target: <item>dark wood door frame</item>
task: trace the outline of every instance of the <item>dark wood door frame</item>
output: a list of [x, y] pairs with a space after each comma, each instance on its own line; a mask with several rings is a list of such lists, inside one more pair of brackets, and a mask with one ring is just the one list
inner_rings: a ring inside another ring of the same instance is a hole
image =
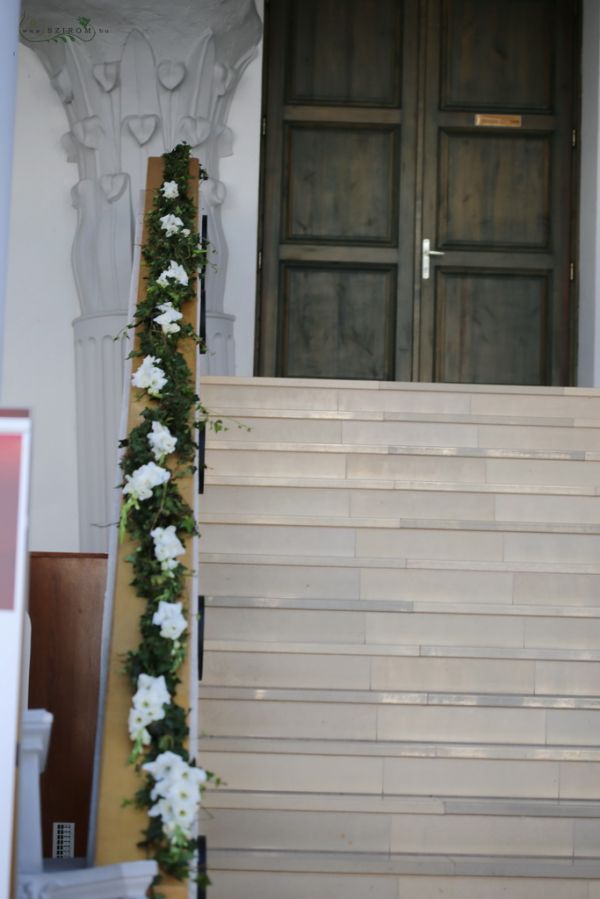
[[[396, 316], [394, 339], [396, 348], [393, 363], [388, 367], [386, 377], [398, 380], [445, 380], [435, 357], [435, 329], [440, 327], [431, 298], [431, 287], [442, 271], [446, 274], [467, 262], [466, 247], [445, 247], [446, 258], [433, 261], [431, 282], [421, 282], [421, 239], [428, 230], [434, 247], [438, 239], [436, 197], [431, 185], [433, 168], [425, 166], [425, 150], [440, 141], [424, 113], [437, 102], [433, 96], [439, 85], [439, 42], [432, 33], [442, 20], [439, 9], [444, 0], [406, 0], [407, 19], [415, 23], [416, 33], [404, 40], [403, 77], [415, 80], [415, 91], [404, 99], [403, 121], [418, 124], [403, 146], [401, 178], [404, 190], [413, 192], [413, 208], [401, 205], [398, 229], [403, 236], [404, 263], [396, 285], [397, 294], [411, 297], [410, 314]], [[285, 27], [284, 0], [272, 0], [266, 6], [261, 197], [259, 224], [259, 268], [257, 287], [255, 358], [255, 374], [281, 374], [283, 328], [275, 313], [277, 298], [265, 303], [265, 284], [280, 284], [280, 262], [273, 253], [265, 252], [266, 240], [279, 240], [281, 222], [280, 184], [271, 176], [283, 153], [283, 124], [277, 110], [284, 107], [284, 81], [269, 85], [269, 75], [275, 68], [282, 72], [287, 43], [280, 37]], [[574, 383], [576, 332], [576, 286], [570, 261], [577, 258], [577, 198], [573, 188], [578, 178], [578, 148], [554, 164], [552, 198], [556, 224], [551, 240], [569, 248], [558, 268], [549, 275], [548, 259], [519, 250], [523, 277], [534, 283], [536, 266], [541, 278], [560, 279], [560, 296], [551, 303], [542, 328], [554, 327], [554, 338], [548, 339], [548, 358], [542, 361], [546, 368], [545, 383], [565, 384]], [[558, 48], [559, 65], [554, 77], [563, 85], [570, 80], [574, 100], [570, 116], [574, 135], [578, 130], [580, 35], [580, 3], [575, 0], [555, 0], [556, 15], [563, 18], [557, 42], [571, 42], [572, 56]], [[527, 132], [541, 147], [541, 136], [552, 131], [551, 116], [523, 116], [521, 135]], [[504, 278], [502, 256], [496, 251], [479, 254], [479, 261]], [[343, 111], [333, 106], [323, 110], [333, 125], [348, 120]], [[311, 122], [315, 108], [292, 109], [292, 116]], [[472, 122], [473, 115], [465, 113], [453, 122], [455, 130]], [[348, 265], [352, 254], [339, 252], [335, 264]], [[314, 246], [309, 255], [317, 265], [324, 257]], [[382, 264], [384, 257], [374, 249], [370, 251], [373, 264]], [[488, 133], [504, 140], [505, 130], [490, 129]], [[571, 210], [568, 217], [557, 211], [560, 205]], [[565, 170], [565, 163], [568, 171], [561, 179], [556, 172]], [[558, 335], [570, 334], [560, 343]], [[551, 151], [556, 157], [556, 140]], [[370, 265], [367, 257], [360, 264]]]

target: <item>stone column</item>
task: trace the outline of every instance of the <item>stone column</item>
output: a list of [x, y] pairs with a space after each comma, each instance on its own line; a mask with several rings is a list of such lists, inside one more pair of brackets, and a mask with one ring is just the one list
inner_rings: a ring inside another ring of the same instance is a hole
[[221, 207], [227, 191], [219, 179], [219, 158], [233, 153], [233, 136], [226, 123], [233, 92], [261, 37], [262, 25], [252, 0], [169, 0], [118, 0], [94, 6], [88, 14], [77, 0], [24, 0], [20, 32], [22, 39], [36, 51], [63, 103], [70, 128], [62, 140], [69, 160], [77, 165], [78, 179], [71, 195], [79, 217], [71, 257], [82, 313], [75, 323], [80, 502], [80, 550], [104, 552], [112, 512], [117, 432], [122, 389], [123, 347], [112, 340], [125, 325], [132, 268], [134, 229], [148, 156], [158, 156], [183, 140], [189, 143], [210, 177], [202, 188], [202, 208], [208, 219], [208, 236], [215, 250], [215, 265], [207, 279], [207, 332], [215, 337], [215, 349], [207, 365], [213, 374], [233, 374], [233, 318], [222, 309], [228, 255], [221, 222]]

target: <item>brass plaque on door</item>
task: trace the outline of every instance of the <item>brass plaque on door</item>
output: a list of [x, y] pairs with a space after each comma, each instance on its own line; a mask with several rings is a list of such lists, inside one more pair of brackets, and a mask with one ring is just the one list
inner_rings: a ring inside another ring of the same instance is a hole
[[509, 114], [475, 114], [475, 125], [486, 127], [501, 127], [518, 128], [522, 127], [522, 116]]

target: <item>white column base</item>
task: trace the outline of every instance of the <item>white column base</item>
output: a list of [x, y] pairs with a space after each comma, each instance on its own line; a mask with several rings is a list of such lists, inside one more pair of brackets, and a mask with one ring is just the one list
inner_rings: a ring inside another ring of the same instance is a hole
[[18, 880], [17, 899], [146, 899], [147, 891], [159, 869], [155, 861], [145, 860], [92, 868], [34, 875], [21, 875]]
[[45, 768], [53, 719], [53, 715], [48, 710], [26, 710], [22, 723], [19, 762], [18, 838], [17, 868], [20, 873], [35, 874], [43, 871], [43, 860], [40, 791], [40, 776]]
[[234, 328], [235, 316], [225, 313], [206, 311], [206, 340], [208, 351], [200, 360], [200, 376], [209, 375], [234, 376], [235, 372], [235, 357]]

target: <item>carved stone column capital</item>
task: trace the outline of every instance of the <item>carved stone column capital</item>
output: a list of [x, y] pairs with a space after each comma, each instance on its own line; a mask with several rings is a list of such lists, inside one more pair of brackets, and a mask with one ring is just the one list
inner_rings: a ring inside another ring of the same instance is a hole
[[263, 28], [252, 0], [169, 0], [136, 0], [87, 3], [85, 18], [78, 0], [24, 0], [20, 32], [22, 40], [37, 52], [64, 106], [69, 128], [62, 141], [69, 161], [77, 164], [79, 180], [73, 190], [73, 202], [79, 214], [73, 264], [83, 314], [126, 309], [131, 268], [133, 223], [144, 182], [147, 156], [160, 156], [181, 141], [188, 142], [211, 178], [203, 190], [204, 211], [209, 217], [209, 237], [222, 252], [218, 267], [224, 277], [211, 279], [208, 301], [209, 310], [222, 313], [226, 252], [219, 212], [226, 195], [225, 185], [219, 180], [219, 159], [233, 153], [233, 134], [226, 123], [232, 96], [241, 75], [254, 54]]

